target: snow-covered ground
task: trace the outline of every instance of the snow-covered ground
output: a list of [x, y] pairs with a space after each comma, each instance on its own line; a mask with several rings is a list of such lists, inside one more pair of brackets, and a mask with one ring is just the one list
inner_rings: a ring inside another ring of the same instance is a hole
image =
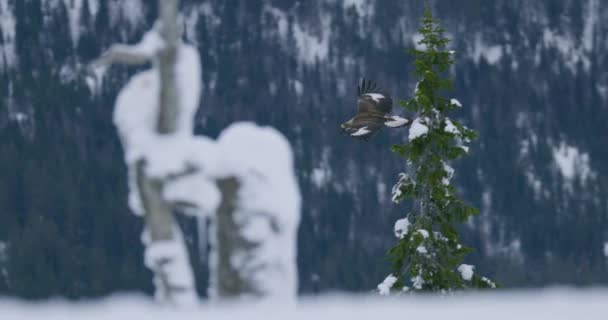
[[293, 319], [332, 319], [364, 320], [385, 319], [447, 319], [452, 320], [465, 319], [469, 320], [482, 319], [486, 320], [517, 319], [585, 320], [606, 319], [608, 307], [608, 289], [590, 289], [582, 290], [558, 288], [544, 290], [516, 291], [500, 291], [495, 293], [475, 294], [444, 298], [434, 297], [411, 297], [393, 298], [365, 296], [328, 295], [311, 298], [303, 298], [295, 305], [287, 305], [268, 302], [257, 304], [203, 304], [199, 307], [187, 309], [176, 309], [154, 305], [152, 301], [140, 296], [116, 296], [103, 300], [75, 303], [56, 301], [41, 303], [29, 303], [7, 299], [0, 300], [0, 318], [4, 320], [41, 319], [48, 320], [71, 319], [110, 319], [115, 320], [126, 319], [130, 320], [139, 319], [153, 320], [158, 319], [178, 319], [182, 320], [197, 319], [211, 319], [215, 320], [228, 319]]

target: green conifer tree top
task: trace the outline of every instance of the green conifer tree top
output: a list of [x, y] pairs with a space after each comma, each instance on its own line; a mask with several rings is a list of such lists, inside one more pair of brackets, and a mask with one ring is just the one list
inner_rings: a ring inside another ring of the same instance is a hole
[[455, 52], [446, 50], [449, 41], [428, 7], [425, 10], [417, 48], [409, 50], [415, 59], [414, 73], [418, 80], [413, 97], [400, 104], [417, 115], [410, 128], [408, 143], [396, 145], [392, 149], [406, 160], [407, 168], [393, 189], [393, 201], [397, 203], [407, 199], [411, 200], [412, 208], [405, 218], [395, 222], [395, 234], [399, 242], [388, 251], [394, 270], [378, 288], [382, 294], [397, 290], [405, 291], [414, 290], [441, 292], [467, 288], [480, 288], [497, 287], [491, 280], [477, 275], [472, 265], [462, 264], [463, 258], [473, 250], [460, 244], [456, 224], [466, 221], [470, 216], [477, 214], [477, 210], [458, 199], [451, 181], [454, 171], [449, 163], [467, 154], [469, 149], [465, 144], [476, 138], [476, 132], [449, 118], [448, 113], [462, 106], [457, 100], [444, 97], [442, 93], [452, 88], [452, 81], [448, 74], [449, 69], [453, 62]]

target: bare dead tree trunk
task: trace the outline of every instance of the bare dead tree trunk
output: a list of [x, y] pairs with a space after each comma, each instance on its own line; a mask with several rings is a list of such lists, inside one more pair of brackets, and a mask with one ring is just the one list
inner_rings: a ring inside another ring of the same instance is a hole
[[[181, 141], [191, 141], [190, 124], [180, 122], [180, 112], [192, 112], [191, 108], [197, 106], [191, 98], [201, 93], [196, 89], [189, 91], [190, 99], [183, 99], [189, 105], [180, 104], [180, 95], [184, 94], [183, 88], [178, 87], [178, 77], [185, 77], [189, 82], [198, 81], [200, 69], [198, 63], [198, 53], [190, 47], [180, 43], [180, 28], [178, 24], [178, 16], [179, 0], [158, 0], [159, 18], [154, 28], [147, 33], [137, 45], [116, 44], [90, 65], [89, 73], [94, 77], [96, 68], [105, 68], [113, 64], [140, 64], [153, 61], [153, 69], [134, 77], [121, 91], [118, 98], [114, 118], [128, 159], [129, 150], [145, 150], [150, 142], [159, 143], [158, 148], [163, 148], [162, 139], [181, 137], [186, 139]], [[158, 155], [145, 151], [127, 162], [129, 166], [131, 192], [138, 198], [131, 207], [136, 213], [144, 214], [145, 228], [143, 239], [146, 245], [145, 264], [154, 272], [155, 294], [157, 299], [163, 303], [188, 304], [196, 301], [193, 276], [182, 233], [173, 213], [182, 203], [168, 200], [163, 193], [179, 180], [196, 173], [200, 169], [190, 163], [183, 169], [172, 168], [162, 174], [154, 175], [148, 171], [158, 159]], [[139, 97], [151, 94], [140, 108], [156, 111], [156, 123], [149, 124], [144, 116], [135, 128], [128, 123], [132, 123], [131, 114], [125, 116], [124, 107], [136, 107]], [[149, 77], [147, 81], [158, 81], [157, 86], [147, 86], [140, 82], [142, 76]], [[177, 66], [189, 66], [193, 72], [178, 73]], [[121, 96], [127, 96], [127, 102], [119, 108]], [[183, 204], [189, 207], [196, 205], [188, 202]], [[155, 95], [159, 98], [157, 105]], [[171, 170], [182, 170], [178, 173]], [[182, 133], [189, 135], [182, 137]]]
[[159, 0], [158, 5], [161, 25], [160, 29], [160, 33], [165, 43], [165, 47], [159, 53], [159, 65], [161, 84], [160, 97], [160, 107], [157, 126], [159, 134], [170, 134], [176, 131], [179, 112], [175, 69], [179, 32], [177, 21], [177, 17], [179, 2], [178, 0]]
[[[159, 52], [159, 68], [161, 84], [160, 89], [160, 99], [157, 130], [159, 134], [172, 134], [176, 129], [176, 118], [178, 103], [176, 92], [175, 73], [177, 33], [177, 14], [178, 0], [159, 0], [161, 28], [160, 33], [165, 43], [165, 47]], [[140, 160], [137, 164], [137, 180], [143, 206], [145, 210], [145, 222], [152, 242], [173, 239], [173, 229], [175, 222], [170, 206], [163, 198], [162, 194], [164, 182], [160, 179], [153, 179], [146, 176], [145, 169], [146, 164], [144, 160]]]
[[241, 250], [248, 245], [240, 235], [238, 231], [238, 226], [234, 219], [234, 214], [237, 208], [238, 200], [239, 180], [233, 177], [216, 181], [222, 195], [222, 199], [215, 218], [216, 223], [217, 269], [217, 297], [222, 298], [238, 297], [243, 294], [254, 294], [252, 286], [247, 284], [247, 279], [244, 279], [238, 270], [231, 264], [231, 260], [236, 250]]
[[[160, 34], [164, 42], [164, 47], [158, 54], [158, 65], [160, 76], [159, 109], [157, 123], [157, 133], [169, 135], [174, 133], [178, 127], [179, 103], [177, 92], [176, 75], [175, 68], [176, 64], [178, 41], [178, 28], [177, 24], [178, 0], [159, 0], [158, 4], [160, 20]], [[137, 164], [136, 172], [141, 201], [145, 211], [145, 226], [149, 236], [150, 246], [165, 242], [169, 243], [183, 240], [175, 219], [170, 203], [164, 199], [163, 192], [165, 181], [159, 178], [147, 177], [145, 169], [145, 160], [139, 160]], [[187, 276], [191, 283], [173, 283], [169, 264], [189, 265], [188, 257], [185, 253], [180, 255], [168, 256], [159, 255], [147, 262], [154, 272], [156, 287], [156, 296], [161, 302], [170, 303], [177, 303], [178, 295], [187, 294], [193, 294], [194, 288], [191, 274]], [[170, 261], [173, 259], [182, 259], [187, 261]]]

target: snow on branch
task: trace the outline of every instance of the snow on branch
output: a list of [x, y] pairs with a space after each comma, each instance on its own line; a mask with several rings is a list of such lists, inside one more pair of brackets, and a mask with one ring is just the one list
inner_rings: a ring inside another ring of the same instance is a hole
[[[144, 156], [151, 149], [159, 149], [154, 146], [161, 142], [161, 136], [157, 131], [157, 127], [160, 110], [159, 96], [160, 92], [160, 74], [158, 68], [154, 68], [135, 74], [120, 92], [117, 99], [114, 114], [114, 122], [118, 129], [125, 148], [127, 162], [131, 163], [135, 160]], [[180, 44], [175, 68], [176, 74], [177, 89], [179, 98], [179, 115], [176, 120], [177, 124], [176, 129], [171, 135], [182, 137], [191, 136], [193, 131], [193, 119], [199, 104], [201, 89], [201, 71], [199, 54], [195, 47], [185, 44]]]
[[[145, 159], [147, 175], [159, 178], [169, 178], [173, 176], [196, 171], [200, 165], [200, 159], [213, 159], [213, 144], [201, 137], [196, 139], [192, 137], [194, 116], [199, 104], [201, 88], [201, 69], [199, 55], [197, 49], [190, 45], [180, 43], [177, 50], [177, 58], [175, 66], [179, 109], [176, 130], [170, 135], [157, 133], [160, 110], [160, 72], [155, 63], [151, 69], [139, 73], [133, 76], [120, 92], [116, 101], [113, 118], [123, 145], [126, 162], [130, 168], [136, 165], [140, 160]], [[143, 210], [134, 180], [136, 175], [131, 174], [130, 185], [130, 207], [135, 213], [143, 214]], [[153, 48], [157, 48], [152, 40], [148, 40], [149, 44], [135, 46], [132, 52], [146, 52], [151, 53]], [[150, 33], [158, 35], [155, 31], [149, 31], [146, 36], [155, 39]]]
[[117, 44], [113, 45], [97, 59], [91, 63], [85, 71], [87, 78], [87, 83], [93, 92], [98, 92], [101, 87], [105, 73], [109, 67], [115, 64], [130, 65], [140, 65], [154, 61], [159, 51], [165, 47], [165, 43], [158, 31], [158, 23], [153, 29], [144, 34], [142, 40], [138, 43], [133, 45]]
[[165, 43], [158, 31], [158, 23], [153, 29], [145, 33], [141, 41], [135, 45], [115, 44], [110, 47], [101, 57], [94, 61], [91, 65], [92, 68], [105, 67], [115, 64], [138, 65], [149, 62], [155, 59], [159, 51], [165, 47]]
[[154, 284], [157, 289], [155, 293], [155, 298], [160, 301], [174, 301], [178, 302], [182, 305], [194, 305], [196, 302], [196, 295], [192, 293], [195, 289], [193, 286], [194, 281], [192, 272], [189, 265], [181, 262], [188, 261], [188, 254], [184, 244], [184, 240], [180, 229], [176, 227], [173, 231], [173, 239], [162, 241], [150, 241], [149, 234], [145, 232], [142, 240], [146, 245], [144, 261], [146, 266], [154, 272]]

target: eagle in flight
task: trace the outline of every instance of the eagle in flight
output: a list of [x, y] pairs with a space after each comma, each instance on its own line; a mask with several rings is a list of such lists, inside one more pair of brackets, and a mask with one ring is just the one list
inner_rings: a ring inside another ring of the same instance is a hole
[[342, 132], [356, 138], [366, 141], [384, 126], [396, 128], [406, 126], [412, 122], [408, 119], [403, 117], [390, 115], [392, 108], [393, 101], [389, 94], [380, 88], [373, 82], [363, 79], [357, 89], [357, 100], [358, 112], [353, 118], [341, 125]]

